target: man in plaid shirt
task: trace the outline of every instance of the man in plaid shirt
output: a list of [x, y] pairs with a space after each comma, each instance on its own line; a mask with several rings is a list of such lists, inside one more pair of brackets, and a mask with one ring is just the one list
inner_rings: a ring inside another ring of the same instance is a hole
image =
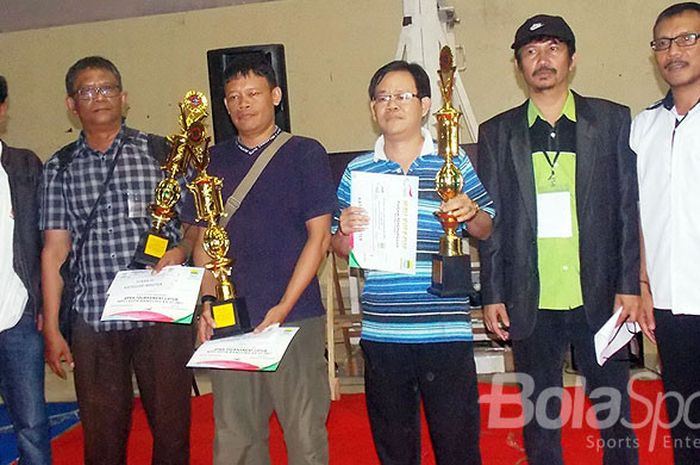
[[[81, 122], [82, 131], [77, 141], [58, 152], [46, 163], [43, 179], [40, 224], [44, 237], [42, 264], [45, 354], [50, 367], [59, 377], [66, 378], [63, 361], [74, 369], [75, 386], [85, 437], [85, 464], [125, 464], [133, 394], [132, 370], [135, 374], [154, 439], [152, 464], [189, 464], [190, 393], [192, 374], [184, 367], [192, 351], [191, 327], [158, 323], [100, 322], [107, 290], [117, 272], [129, 266], [141, 235], [151, 225], [146, 206], [153, 201], [153, 191], [162, 174], [157, 161], [149, 151], [148, 134], [126, 127], [123, 122], [123, 111], [126, 107], [126, 93], [122, 89], [121, 76], [114, 64], [101, 57], [87, 57], [77, 61], [66, 75], [67, 107]], [[76, 249], [90, 214], [113, 163], [114, 171], [87, 231], [88, 235], [77, 258], [72, 254], [75, 295], [72, 316], [72, 342], [69, 346], [59, 330], [58, 316], [63, 283], [60, 267]], [[186, 239], [168, 252], [155, 267], [185, 262], [192, 247]], [[165, 231], [173, 243], [177, 243], [180, 231], [171, 222]], [[60, 152], [70, 152], [70, 163], [61, 162]]]

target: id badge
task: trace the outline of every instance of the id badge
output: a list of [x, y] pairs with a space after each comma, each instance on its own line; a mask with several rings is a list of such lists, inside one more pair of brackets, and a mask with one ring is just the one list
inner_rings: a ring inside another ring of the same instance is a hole
[[148, 217], [147, 204], [144, 197], [136, 192], [127, 192], [128, 216], [131, 219], [140, 218]]
[[537, 194], [537, 216], [538, 238], [568, 238], [572, 237], [572, 226], [571, 195], [567, 190], [566, 192], [550, 192]]

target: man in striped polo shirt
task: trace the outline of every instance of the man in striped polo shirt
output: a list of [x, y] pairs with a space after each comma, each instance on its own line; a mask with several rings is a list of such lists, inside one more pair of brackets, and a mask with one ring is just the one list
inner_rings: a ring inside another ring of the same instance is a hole
[[441, 298], [426, 292], [431, 284], [431, 258], [438, 250], [439, 237], [444, 231], [432, 212], [439, 210], [453, 213], [472, 236], [483, 239], [490, 235], [494, 212], [490, 198], [477, 177], [468, 158], [462, 152], [454, 161], [464, 176], [464, 193], [442, 204], [434, 188], [435, 176], [443, 163], [429, 132], [422, 127], [430, 109], [430, 84], [428, 76], [418, 64], [395, 61], [380, 68], [371, 79], [369, 90], [371, 113], [382, 134], [376, 142], [374, 152], [358, 157], [349, 164], [338, 187], [339, 209], [334, 218], [333, 248], [338, 254], [348, 256], [350, 249], [350, 234], [367, 229], [373, 220], [364, 209], [350, 205], [352, 171], [419, 177], [419, 185], [416, 274], [412, 275], [367, 270], [362, 297], [363, 314], [362, 347], [365, 358], [365, 389], [369, 416], [377, 453], [383, 464], [420, 464], [420, 424], [419, 405], [422, 398], [438, 465], [480, 464], [479, 441], [479, 408], [468, 299], [464, 297]]

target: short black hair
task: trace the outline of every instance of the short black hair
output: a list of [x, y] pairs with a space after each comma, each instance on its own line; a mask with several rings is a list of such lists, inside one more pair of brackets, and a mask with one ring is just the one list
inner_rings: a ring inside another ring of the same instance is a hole
[[234, 57], [226, 66], [224, 72], [224, 86], [233, 79], [247, 76], [251, 73], [266, 79], [271, 89], [278, 87], [277, 79], [274, 70], [268, 57], [263, 53], [246, 53]]
[[522, 46], [517, 48], [514, 52], [515, 58], [519, 67], [521, 65], [522, 57], [522, 49], [527, 45], [534, 42], [537, 43], [542, 42], [546, 42], [551, 40], [566, 44], [568, 52], [569, 58], [570, 59], [572, 58], [576, 50], [575, 47], [575, 43], [556, 37], [543, 35], [534, 37], [532, 39]]
[[8, 96], [8, 90], [7, 81], [5, 77], [1, 75], [0, 76], [0, 104], [6, 103], [5, 102]]
[[109, 60], [100, 56], [89, 56], [80, 59], [71, 66], [68, 70], [65, 79], [65, 84], [67, 95], [73, 95], [77, 89], [74, 88], [76, 78], [80, 72], [86, 69], [100, 69], [105, 70], [113, 74], [117, 81], [118, 88], [122, 89], [122, 82], [121, 75], [115, 65]]
[[431, 97], [431, 93], [430, 80], [426, 72], [421, 65], [414, 63], [409, 63], [403, 60], [395, 60], [383, 66], [376, 71], [372, 77], [368, 89], [369, 96], [372, 101], [375, 97], [375, 92], [378, 85], [388, 73], [398, 71], [405, 71], [411, 74], [415, 82], [417, 90], [418, 98]]
[[700, 14], [700, 3], [696, 2], [682, 2], [670, 6], [663, 10], [658, 16], [654, 24], [653, 29], [655, 32], [656, 27], [664, 20], [681, 14], [687, 11], [694, 11]]

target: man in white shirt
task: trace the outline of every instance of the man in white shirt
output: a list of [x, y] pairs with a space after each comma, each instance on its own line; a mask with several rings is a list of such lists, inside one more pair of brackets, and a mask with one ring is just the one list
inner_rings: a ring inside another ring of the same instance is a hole
[[638, 172], [642, 234], [642, 267], [640, 276], [643, 312], [642, 327], [648, 338], [657, 342], [662, 365], [662, 377], [667, 395], [666, 404], [671, 428], [676, 465], [700, 463], [700, 433], [700, 403], [696, 398], [700, 389], [700, 270], [700, 182], [700, 41], [700, 2], [684, 2], [667, 7], [658, 17], [654, 25], [652, 47], [659, 72], [671, 88], [664, 98], [637, 115], [632, 125], [630, 144], [638, 156]]
[[[0, 393], [7, 407], [17, 438], [19, 461], [22, 465], [51, 465], [51, 455], [49, 428], [44, 395], [43, 339], [37, 329], [37, 316], [40, 308], [39, 277], [39, 261], [40, 245], [38, 223], [37, 186], [41, 177], [41, 162], [33, 152], [10, 147], [0, 140], [0, 380]], [[7, 81], [0, 75], [0, 123], [4, 122], [7, 111]]]

